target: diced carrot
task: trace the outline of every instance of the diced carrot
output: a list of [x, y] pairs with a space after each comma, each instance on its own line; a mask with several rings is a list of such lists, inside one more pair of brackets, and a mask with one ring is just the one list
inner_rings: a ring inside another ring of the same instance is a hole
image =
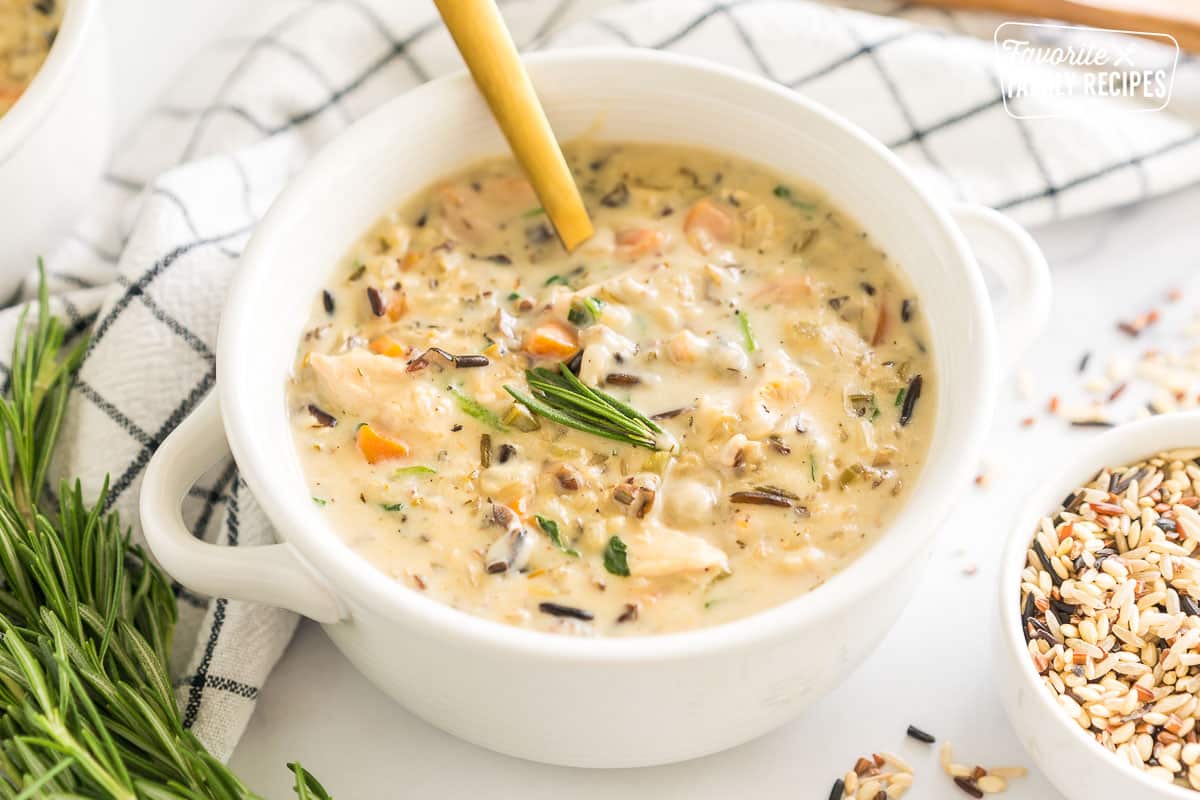
[[400, 441], [378, 433], [368, 425], [364, 424], [359, 427], [357, 433], [357, 445], [360, 452], [369, 464], [375, 464], [379, 462], [403, 457], [408, 455], [410, 451], [407, 445]]
[[616, 233], [615, 238], [618, 254], [625, 258], [632, 259], [661, 251], [666, 244], [668, 238], [664, 232], [651, 228], [624, 229]]
[[390, 295], [387, 301], [386, 308], [386, 314], [389, 319], [394, 322], [399, 320], [407, 310], [407, 294], [401, 289], [396, 289]]
[[523, 519], [527, 519], [529, 515], [529, 499], [527, 495], [522, 495], [506, 505], [518, 515]]
[[793, 276], [780, 280], [769, 282], [752, 296], [755, 300], [771, 297], [777, 301], [788, 301], [793, 302], [811, 298], [814, 293], [812, 279], [807, 273], [803, 275]]
[[406, 252], [402, 258], [398, 259], [399, 265], [402, 270], [406, 271], [412, 268], [423, 256], [423, 252], [411, 250]]
[[708, 252], [716, 242], [727, 243], [733, 241], [735, 234], [735, 221], [732, 215], [708, 198], [704, 198], [693, 205], [685, 217], [683, 228], [693, 246], [702, 252]]
[[524, 348], [529, 353], [537, 356], [567, 358], [573, 355], [578, 349], [578, 339], [576, 334], [573, 330], [558, 322], [550, 322], [539, 326], [530, 331], [526, 338]]
[[371, 352], [381, 355], [395, 358], [407, 355], [407, 349], [402, 345], [390, 337], [385, 335], [381, 335], [371, 340], [368, 346]]

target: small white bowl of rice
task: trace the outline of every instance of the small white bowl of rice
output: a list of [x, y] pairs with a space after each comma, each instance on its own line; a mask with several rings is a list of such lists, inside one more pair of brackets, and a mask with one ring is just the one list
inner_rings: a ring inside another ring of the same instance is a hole
[[1067, 465], [1034, 487], [1006, 546], [1001, 571], [1001, 692], [1006, 711], [1020, 740], [1049, 780], [1070, 800], [1186, 800], [1200, 797], [1200, 545], [1200, 412], [1157, 416], [1115, 428], [1073, 453]]

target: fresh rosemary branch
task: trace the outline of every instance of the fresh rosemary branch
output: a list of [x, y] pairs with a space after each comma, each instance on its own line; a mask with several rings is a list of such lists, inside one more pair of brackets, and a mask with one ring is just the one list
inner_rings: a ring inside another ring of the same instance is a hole
[[[94, 504], [86, 503], [79, 483], [61, 485], [57, 502], [50, 497], [46, 477], [74, 371], [79, 365], [83, 344], [61, 355], [66, 329], [50, 314], [44, 278], [39, 292], [36, 324], [19, 327], [12, 357], [10, 385], [0, 404], [0, 800], [32, 800], [36, 798], [115, 798], [121, 800], [243, 800], [257, 797], [224, 765], [210, 755], [182, 723], [167, 668], [177, 610], [170, 581], [122, 527], [116, 514], [106, 511], [107, 484]], [[329, 795], [300, 765], [289, 765], [296, 776], [297, 797], [329, 800]]]
[[634, 446], [654, 450], [668, 449], [667, 436], [658, 425], [635, 409], [600, 390], [589, 387], [571, 372], [565, 364], [560, 364], [558, 372], [542, 368], [526, 370], [526, 379], [533, 396], [527, 395], [510, 386], [503, 387], [509, 394], [533, 413], [568, 427]]

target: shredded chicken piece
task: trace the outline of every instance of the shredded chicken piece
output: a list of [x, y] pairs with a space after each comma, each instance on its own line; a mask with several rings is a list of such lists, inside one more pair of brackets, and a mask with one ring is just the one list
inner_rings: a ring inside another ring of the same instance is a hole
[[730, 571], [727, 555], [701, 537], [687, 534], [669, 527], [648, 522], [642, 526], [640, 531], [628, 538], [630, 572], [634, 576], [655, 577], [682, 574], [711, 572], [713, 576]]
[[[361, 421], [378, 422], [383, 429], [416, 433], [411, 424], [414, 419], [431, 420], [451, 413], [451, 400], [448, 395], [438, 392], [426, 382], [414, 380], [403, 360], [374, 354], [362, 349], [357, 349], [335, 356], [313, 353], [309, 356], [309, 366], [317, 376], [319, 394], [336, 415], [347, 415]], [[423, 425], [420, 429], [428, 431], [432, 426]]]

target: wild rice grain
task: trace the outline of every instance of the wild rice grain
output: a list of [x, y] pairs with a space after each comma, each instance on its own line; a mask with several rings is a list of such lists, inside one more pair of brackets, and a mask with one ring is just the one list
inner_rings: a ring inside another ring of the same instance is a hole
[[551, 602], [541, 602], [538, 607], [541, 612], [554, 616], [572, 618], [583, 621], [590, 621], [594, 619], [592, 612], [574, 607]]
[[934, 736], [912, 725], [909, 725], [906, 732], [909, 737], [925, 743], [933, 743], [937, 740]]
[[984, 794], [978, 787], [973, 780], [967, 777], [959, 776], [955, 776], [954, 782], [962, 791], [974, 798], [982, 798]]
[[844, 796], [845, 785], [843, 779], [840, 778], [835, 781], [829, 794], [828, 800], [841, 800]]

